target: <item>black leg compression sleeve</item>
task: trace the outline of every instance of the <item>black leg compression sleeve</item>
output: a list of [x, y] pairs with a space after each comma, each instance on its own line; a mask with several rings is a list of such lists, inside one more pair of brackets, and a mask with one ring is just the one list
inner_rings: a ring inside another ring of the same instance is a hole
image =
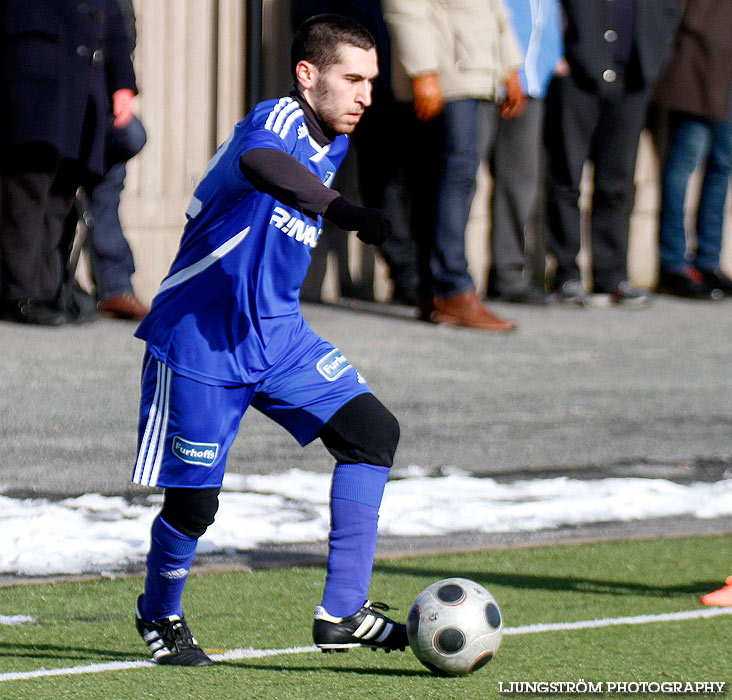
[[325, 446], [338, 463], [364, 463], [379, 466], [391, 467], [399, 439], [400, 433], [398, 421], [373, 394], [365, 393], [356, 397], [339, 409], [336, 413], [322, 428], [319, 435]]
[[192, 488], [166, 488], [164, 494], [164, 502], [161, 514], [162, 518], [171, 526], [186, 536], [194, 538], [200, 538], [214, 521], [215, 515], [218, 509], [218, 500], [219, 488], [198, 489]]

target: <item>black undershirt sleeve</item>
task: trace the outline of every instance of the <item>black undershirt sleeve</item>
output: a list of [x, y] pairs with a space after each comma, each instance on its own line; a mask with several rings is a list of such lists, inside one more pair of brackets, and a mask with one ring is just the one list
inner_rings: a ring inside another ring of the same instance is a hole
[[246, 151], [240, 158], [239, 167], [246, 178], [259, 190], [300, 211], [314, 220], [319, 214], [323, 214], [331, 202], [338, 197], [339, 193], [325, 186], [318, 177], [288, 153], [276, 149], [257, 148]]

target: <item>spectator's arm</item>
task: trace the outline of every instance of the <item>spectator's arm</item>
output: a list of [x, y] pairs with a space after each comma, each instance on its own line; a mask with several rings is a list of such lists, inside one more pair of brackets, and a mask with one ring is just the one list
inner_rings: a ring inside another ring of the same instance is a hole
[[562, 56], [556, 61], [554, 68], [554, 75], [562, 77], [569, 75], [571, 73], [571, 69], [569, 64], [566, 59]]
[[138, 93], [132, 59], [132, 39], [127, 33], [121, 9], [118, 0], [114, 0], [109, 3], [110, 13], [105, 13], [104, 36], [105, 74], [109, 96], [121, 89], [128, 89], [134, 94]]
[[518, 74], [516, 70], [510, 70], [505, 81], [506, 95], [500, 109], [500, 114], [502, 118], [507, 119], [515, 118], [521, 115], [524, 111], [526, 98], [523, 92]]
[[400, 62], [411, 82], [414, 99], [415, 114], [421, 120], [427, 121], [434, 118], [441, 112], [444, 102], [438, 74], [438, 62], [436, 48], [434, 44], [434, 29], [431, 25], [428, 4], [422, 0], [383, 0], [384, 16], [389, 28], [395, 60]]
[[113, 126], [116, 128], [122, 128], [129, 124], [133, 117], [132, 106], [134, 95], [133, 91], [125, 87], [114, 92], [112, 96], [113, 110], [114, 117]]
[[439, 80], [437, 73], [426, 73], [415, 76], [412, 80], [412, 85], [414, 97], [414, 107], [415, 115], [422, 121], [429, 121], [437, 117], [442, 110], [444, 105], [444, 100]]
[[499, 39], [500, 61], [505, 75], [504, 82], [506, 93], [500, 112], [501, 116], [506, 119], [521, 116], [525, 107], [525, 96], [521, 87], [518, 71], [523, 63], [523, 54], [508, 12], [503, 0], [493, 0], [492, 7], [500, 33]]

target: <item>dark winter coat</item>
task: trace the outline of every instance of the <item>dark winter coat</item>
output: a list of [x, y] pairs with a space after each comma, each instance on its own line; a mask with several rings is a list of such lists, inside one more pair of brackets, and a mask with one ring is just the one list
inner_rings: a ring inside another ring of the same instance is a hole
[[[591, 91], [600, 91], [608, 85], [607, 74], [615, 67], [616, 42], [621, 40], [615, 30], [614, 3], [607, 0], [561, 0], [565, 18], [565, 55], [575, 80]], [[637, 55], [641, 82], [646, 87], [654, 85], [668, 58], [678, 24], [679, 0], [637, 0], [634, 4], [633, 41]]]
[[728, 116], [732, 89], [732, 3], [727, 0], [688, 0], [671, 59], [656, 89], [656, 102], [663, 107], [707, 118], [723, 121]]
[[92, 173], [103, 174], [104, 145], [107, 122], [110, 118], [112, 93], [121, 88], [136, 89], [131, 57], [131, 45], [117, 0], [4, 0], [0, 5], [0, 157], [14, 147], [38, 142], [51, 144], [63, 158], [78, 161]]

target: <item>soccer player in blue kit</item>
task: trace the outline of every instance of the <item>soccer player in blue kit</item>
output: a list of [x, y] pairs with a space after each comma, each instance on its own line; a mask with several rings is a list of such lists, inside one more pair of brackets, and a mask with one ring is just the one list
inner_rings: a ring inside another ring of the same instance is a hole
[[399, 437], [399, 424], [341, 352], [310, 329], [299, 308], [299, 292], [321, 231], [322, 216], [369, 244], [381, 244], [391, 231], [390, 221], [378, 210], [355, 206], [329, 187], [347, 149], [348, 138], [371, 101], [371, 82], [378, 73], [374, 39], [363, 27], [337, 15], [319, 15], [302, 24], [293, 39], [291, 63], [296, 86], [288, 96], [259, 103], [215, 153], [192, 197], [179, 251], [136, 335], [146, 341], [142, 380], [138, 454], [132, 482], [165, 488], [162, 510], [153, 522], [145, 586], [136, 606], [136, 626], [158, 664], [199, 666], [213, 663], [194, 639], [182, 613], [181, 598], [198, 540], [214, 520], [228, 452], [245, 411], [252, 406], [286, 428], [303, 446], [318, 437], [336, 460], [330, 495], [331, 526], [323, 602], [314, 609], [313, 640], [325, 652], [361, 646], [403, 650], [407, 646], [406, 627], [383, 615], [384, 607], [367, 599], [376, 544], [379, 507]]

